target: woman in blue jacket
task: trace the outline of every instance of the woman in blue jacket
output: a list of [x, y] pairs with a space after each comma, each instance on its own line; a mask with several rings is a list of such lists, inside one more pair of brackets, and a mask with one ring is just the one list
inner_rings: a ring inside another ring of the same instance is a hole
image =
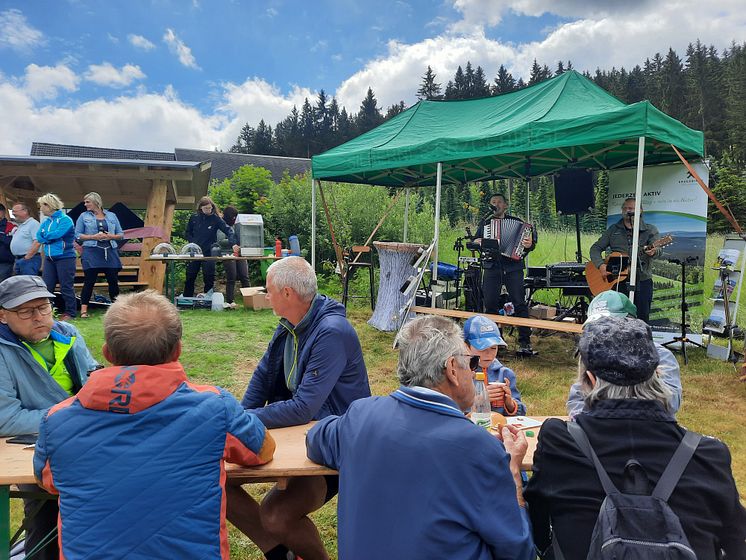
[[99, 273], [105, 274], [107, 280], [109, 296], [112, 302], [119, 296], [118, 274], [122, 267], [118, 249], [117, 241], [123, 239], [124, 235], [116, 214], [103, 209], [102, 197], [97, 192], [89, 192], [83, 199], [86, 210], [78, 217], [75, 227], [75, 238], [83, 248], [81, 259], [82, 266], [84, 273], [84, 283], [81, 293], [81, 318], [88, 318], [88, 305], [92, 294], [93, 288]]
[[45, 257], [42, 276], [49, 292], [54, 293], [58, 282], [65, 307], [64, 314], [58, 318], [64, 322], [77, 316], [77, 305], [74, 287], [74, 281], [76, 265], [76, 254], [74, 248], [74, 225], [71, 218], [63, 211], [64, 203], [55, 194], [49, 193], [36, 199], [42, 213], [46, 217], [42, 222], [36, 235], [36, 239], [43, 247]]

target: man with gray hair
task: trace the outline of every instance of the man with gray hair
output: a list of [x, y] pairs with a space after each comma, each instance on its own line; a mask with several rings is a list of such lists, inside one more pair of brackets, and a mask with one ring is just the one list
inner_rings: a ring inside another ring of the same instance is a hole
[[33, 465], [37, 480], [51, 493], [59, 494], [61, 558], [170, 558], [189, 559], [230, 557], [224, 513], [225, 462], [248, 466], [263, 464], [272, 458], [276, 443], [257, 417], [245, 411], [231, 394], [216, 386], [191, 384], [180, 362], [182, 325], [178, 311], [166, 298], [152, 290], [121, 296], [109, 309], [104, 319], [105, 343], [101, 352], [113, 366], [98, 371], [75, 396], [51, 408], [41, 424]]
[[478, 356], [470, 355], [458, 325], [450, 319], [425, 315], [403, 326], [398, 338], [399, 353], [398, 372], [401, 387], [388, 396], [363, 399], [352, 404], [346, 414], [322, 419], [307, 434], [307, 450], [309, 459], [339, 470], [338, 535], [339, 557], [360, 560], [435, 558], [486, 560], [509, 559], [529, 560], [535, 557], [521, 491], [520, 465], [528, 447], [524, 434], [504, 426], [501, 435], [504, 443], [485, 429], [472, 423], [463, 413], [471, 408], [474, 399], [473, 370], [478, 364]]
[[40, 226], [39, 222], [32, 216], [29, 208], [25, 203], [19, 202], [12, 206], [14, 221], [18, 224], [10, 243], [10, 249], [15, 259], [14, 274], [34, 275], [38, 277], [41, 267], [41, 256], [38, 252], [40, 245], [36, 239], [36, 234]]
[[[280, 322], [263, 357], [254, 372], [241, 404], [257, 416], [269, 429], [303, 424], [329, 416], [343, 414], [354, 400], [370, 396], [367, 372], [357, 334], [345, 315], [345, 309], [339, 302], [317, 293], [316, 275], [309, 263], [300, 257], [287, 257], [272, 264], [268, 269], [266, 283], [268, 301]], [[328, 556], [317, 530], [307, 515], [318, 509], [337, 493], [338, 476], [292, 478], [284, 491], [273, 487], [260, 506], [238, 486], [229, 486], [228, 519], [254, 541], [267, 558], [285, 560], [289, 549], [306, 560], [326, 560]]]
[[[582, 429], [608, 478], [624, 494], [649, 496], [667, 469], [687, 430], [679, 425], [669, 411], [670, 390], [655, 372], [659, 360], [650, 329], [643, 321], [626, 317], [605, 316], [585, 325], [580, 342], [581, 365], [579, 375], [588, 409], [576, 418], [576, 425]], [[588, 450], [581, 450], [567, 422], [550, 418], [542, 425], [534, 458], [533, 474], [525, 491], [537, 547], [542, 558], [588, 558], [595, 526], [607, 494]], [[678, 519], [695, 557], [701, 560], [746, 559], [746, 511], [740, 503], [730, 464], [730, 452], [725, 444], [713, 438], [702, 436], [676, 485], [666, 502]], [[651, 533], [656, 529], [653, 523], [639, 523], [639, 539], [627, 534], [627, 543], [639, 543], [649, 538], [659, 550], [670, 541], [680, 544], [674, 537]]]

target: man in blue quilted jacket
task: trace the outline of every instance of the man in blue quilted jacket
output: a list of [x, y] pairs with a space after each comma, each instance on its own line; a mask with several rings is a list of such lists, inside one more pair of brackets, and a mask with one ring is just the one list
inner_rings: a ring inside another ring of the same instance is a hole
[[[272, 264], [268, 270], [266, 283], [268, 299], [273, 310], [281, 319], [265, 353], [253, 375], [242, 401], [243, 406], [258, 416], [267, 427], [272, 428], [300, 425], [332, 415], [342, 415], [353, 401], [370, 395], [367, 373], [359, 340], [353, 327], [346, 318], [344, 307], [337, 301], [317, 293], [316, 275], [309, 263], [300, 257], [287, 257]], [[293, 477], [283, 491], [273, 487], [260, 506], [238, 486], [228, 486], [228, 519], [248, 536], [262, 551], [268, 559], [287, 559], [289, 549], [305, 560], [326, 560], [328, 556], [317, 530], [307, 515], [318, 509], [337, 493], [338, 476]]]
[[164, 297], [150, 290], [122, 296], [111, 306], [104, 320], [105, 345], [102, 353], [113, 366], [97, 371], [76, 395], [51, 408], [41, 423], [34, 459], [35, 476], [42, 486], [59, 497], [61, 558], [189, 559], [218, 558], [228, 560], [230, 556], [225, 520], [225, 461], [247, 466], [266, 463], [273, 457], [275, 442], [256, 416], [245, 411], [233, 396], [219, 387], [189, 383], [180, 361], [182, 325], [177, 309]]

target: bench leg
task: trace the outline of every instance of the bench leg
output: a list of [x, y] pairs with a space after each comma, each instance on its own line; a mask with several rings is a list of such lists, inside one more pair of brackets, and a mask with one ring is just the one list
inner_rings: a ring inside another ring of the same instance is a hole
[[0, 486], [0, 560], [8, 560], [10, 553], [10, 495], [8, 486]]

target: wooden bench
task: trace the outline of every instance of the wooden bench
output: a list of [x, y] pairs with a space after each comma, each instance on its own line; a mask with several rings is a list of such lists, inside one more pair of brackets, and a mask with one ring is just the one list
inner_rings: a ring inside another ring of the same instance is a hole
[[582, 332], [583, 325], [576, 323], [525, 318], [510, 316], [481, 313], [468, 312], [464, 311], [416, 306], [412, 306], [411, 311], [415, 313], [437, 315], [460, 319], [466, 319], [478, 314], [484, 315], [500, 325], [519, 326], [578, 334]]

